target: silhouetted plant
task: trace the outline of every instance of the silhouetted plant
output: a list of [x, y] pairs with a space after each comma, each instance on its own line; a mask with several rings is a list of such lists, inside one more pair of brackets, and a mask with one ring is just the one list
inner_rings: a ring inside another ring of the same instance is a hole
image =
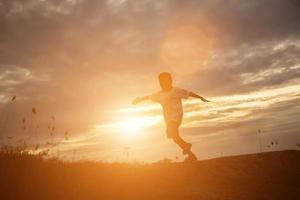
[[15, 101], [16, 97], [16, 95], [14, 95], [11, 100], [11, 102]]
[[275, 140], [276, 141], [271, 141], [269, 146], [268, 144], [268, 148], [276, 148], [277, 145], [278, 147], [279, 142]]
[[172, 160], [168, 158], [164, 158], [164, 159], [158, 161], [157, 163], [163, 164], [167, 164], [172, 163]]
[[22, 144], [17, 146], [9, 145], [2, 145], [0, 148], [0, 157], [13, 157], [21, 159], [29, 156], [31, 157], [35, 157], [40, 159], [45, 158], [48, 156], [48, 149], [43, 150], [39, 151], [38, 150], [40, 146], [38, 144], [34, 146], [31, 148], [27, 146], [25, 142]]
[[0, 136], [0, 140], [5, 133], [6, 131], [7, 124], [9, 121], [9, 119], [12, 107], [13, 102], [16, 100], [16, 95], [14, 95], [10, 100], [9, 104], [6, 108], [5, 115], [4, 119], [2, 123], [3, 123], [1, 129]]
[[51, 139], [52, 140], [53, 140], [53, 136], [56, 129], [55, 124], [55, 116], [53, 115], [49, 118], [51, 119], [50, 122], [47, 127], [49, 135], [50, 135]]
[[26, 119], [24, 116], [22, 119], [22, 128], [23, 134], [26, 130]]
[[34, 124], [35, 115], [37, 114], [37, 109], [34, 107], [32, 107], [31, 112], [31, 118], [29, 128], [29, 139], [31, 139], [32, 135], [32, 124]]
[[36, 108], [34, 106], [32, 109], [32, 112], [35, 116], [36, 112]]
[[72, 162], [76, 161], [75, 160], [77, 151], [75, 150], [73, 150], [73, 151], [72, 155], [73, 153]]
[[258, 129], [257, 133], [258, 131], [259, 143], [259, 150], [261, 154], [262, 152], [262, 133], [260, 129]]
[[38, 123], [35, 127], [34, 134], [35, 137], [39, 136], [38, 135], [38, 131], [39, 127]]
[[69, 133], [66, 131], [64, 134], [65, 140], [69, 140]]
[[122, 149], [124, 149], [124, 153], [126, 157], [127, 161], [129, 158], [131, 147], [130, 146], [126, 146]]

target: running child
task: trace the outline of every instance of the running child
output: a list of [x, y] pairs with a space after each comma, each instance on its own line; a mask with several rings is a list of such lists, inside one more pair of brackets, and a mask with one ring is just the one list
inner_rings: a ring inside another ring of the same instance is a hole
[[163, 110], [164, 120], [166, 124], [167, 130], [166, 128], [167, 137], [172, 139], [176, 144], [180, 146], [184, 155], [189, 155], [184, 161], [193, 161], [197, 160], [197, 158], [191, 149], [192, 145], [181, 138], [179, 134], [179, 128], [181, 124], [183, 116], [182, 99], [185, 99], [189, 97], [193, 97], [201, 99], [204, 102], [211, 102], [206, 99], [192, 92], [182, 89], [175, 87], [173, 87], [172, 82], [172, 78], [171, 74], [167, 72], [164, 72], [159, 74], [158, 78], [161, 89], [161, 91], [155, 93], [149, 96], [139, 97], [133, 100], [134, 105], [140, 102], [147, 100], [151, 100], [158, 103], [162, 106]]

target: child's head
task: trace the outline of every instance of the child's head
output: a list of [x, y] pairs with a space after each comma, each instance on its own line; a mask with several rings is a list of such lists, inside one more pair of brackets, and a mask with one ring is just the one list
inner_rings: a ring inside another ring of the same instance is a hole
[[163, 90], [167, 90], [172, 88], [172, 77], [170, 73], [166, 72], [161, 72], [163, 73], [160, 73], [158, 77], [161, 89]]

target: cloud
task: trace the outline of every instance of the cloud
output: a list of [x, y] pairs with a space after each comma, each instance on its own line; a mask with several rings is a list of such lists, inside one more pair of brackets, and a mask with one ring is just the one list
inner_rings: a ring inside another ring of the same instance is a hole
[[256, 45], [249, 45], [236, 48], [227, 52], [217, 54], [204, 69], [201, 69], [190, 78], [193, 83], [191, 89], [198, 91], [200, 89], [204, 95], [227, 95], [246, 92], [249, 92], [269, 87], [276, 87], [279, 85], [291, 84], [299, 81], [300, 75], [298, 66], [300, 62], [298, 55], [300, 52], [299, 39], [288, 38], [283, 41], [267, 42]]
[[31, 72], [28, 70], [21, 67], [15, 66], [3, 66], [1, 67], [2, 71], [0, 77], [1, 84], [0, 85], [0, 86], [5, 87], [9, 87], [18, 85], [23, 83], [27, 80], [32, 78]]

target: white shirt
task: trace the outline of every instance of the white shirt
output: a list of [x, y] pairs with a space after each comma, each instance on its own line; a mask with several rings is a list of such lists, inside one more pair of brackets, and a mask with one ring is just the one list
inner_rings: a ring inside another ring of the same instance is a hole
[[173, 121], [177, 122], [180, 124], [182, 122], [183, 112], [182, 103], [181, 99], [184, 98], [188, 98], [190, 92], [186, 90], [174, 87], [171, 90], [167, 91], [160, 91], [151, 95], [150, 98], [152, 101], [157, 102], [161, 104], [163, 108], [164, 118], [166, 123]]

